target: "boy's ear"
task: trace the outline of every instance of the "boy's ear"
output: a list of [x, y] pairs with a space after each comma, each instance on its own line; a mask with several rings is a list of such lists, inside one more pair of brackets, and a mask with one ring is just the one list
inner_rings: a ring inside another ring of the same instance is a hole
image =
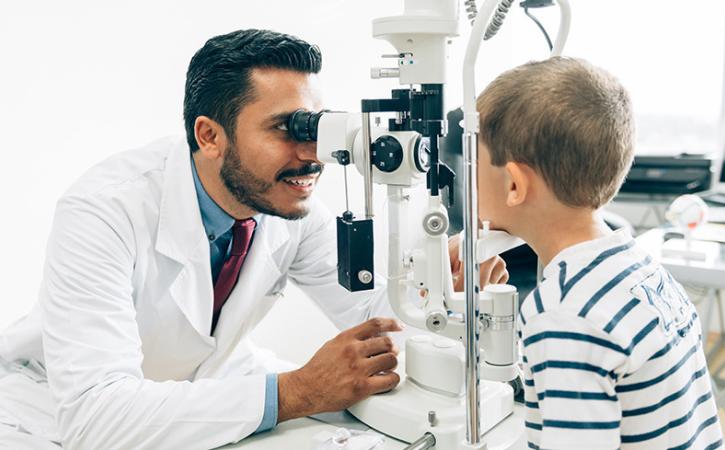
[[507, 162], [504, 167], [506, 174], [506, 205], [510, 207], [517, 206], [523, 204], [529, 194], [532, 182], [530, 168], [524, 164], [515, 162]]

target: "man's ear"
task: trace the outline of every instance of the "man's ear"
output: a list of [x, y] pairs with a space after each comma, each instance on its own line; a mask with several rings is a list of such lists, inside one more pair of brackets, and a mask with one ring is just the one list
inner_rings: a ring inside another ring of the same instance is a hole
[[219, 123], [206, 116], [198, 116], [195, 121], [194, 128], [195, 138], [202, 154], [208, 158], [212, 159], [216, 159], [223, 156], [224, 152], [227, 147], [227, 138], [223, 128]]
[[507, 162], [504, 167], [506, 174], [506, 205], [511, 207], [520, 205], [524, 203], [532, 186], [531, 169], [524, 164], [515, 162]]

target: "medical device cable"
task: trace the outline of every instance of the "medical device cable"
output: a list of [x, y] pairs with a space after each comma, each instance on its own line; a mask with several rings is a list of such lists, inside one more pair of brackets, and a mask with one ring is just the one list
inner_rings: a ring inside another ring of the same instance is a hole
[[[488, 25], [483, 39], [488, 40], [495, 36], [498, 31], [499, 31], [514, 0], [502, 0], [498, 5], [496, 10]], [[478, 14], [478, 12], [475, 0], [465, 0], [464, 5], [466, 9], [468, 19], [471, 21], [472, 26]]]
[[514, 0], [502, 0], [492, 18], [489, 24], [483, 39], [488, 40], [495, 36], [501, 27], [512, 4]]
[[468, 12], [467, 17], [470, 21], [471, 27], [473, 24], [478, 12], [475, 0], [465, 0], [464, 4], [467, 14]]
[[548, 45], [549, 49], [549, 51], [553, 50], [553, 45], [549, 35], [546, 30], [544, 26], [541, 23], [534, 15], [529, 12], [529, 8], [528, 7], [524, 7], [524, 11], [527, 16], [536, 24], [541, 31], [543, 33]]
[[[514, 0], [502, 0], [499, 4], [496, 11], [489, 24], [483, 39], [488, 40], [495, 36], [500, 29]], [[520, 4], [524, 9], [525, 14], [536, 24], [543, 34], [547, 42], [550, 51], [553, 51], [553, 44], [546, 29], [536, 16], [529, 12], [529, 7], [540, 7], [553, 5], [553, 2], [530, 2], [524, 1]], [[478, 14], [478, 12], [475, 0], [464, 0], [464, 6], [468, 17], [472, 26]]]

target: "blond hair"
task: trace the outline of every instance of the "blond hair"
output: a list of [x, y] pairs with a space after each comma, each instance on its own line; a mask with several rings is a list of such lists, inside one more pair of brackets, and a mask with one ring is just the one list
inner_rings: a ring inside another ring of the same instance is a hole
[[631, 103], [627, 90], [613, 76], [581, 59], [554, 57], [540, 62], [531, 62], [505, 72], [488, 85], [477, 99], [477, 109], [480, 115], [480, 140], [488, 148], [493, 166], [502, 166], [511, 161], [523, 163], [533, 168], [545, 181], [560, 202], [572, 207], [587, 207], [596, 209], [610, 201], [617, 192], [632, 162], [634, 131]]

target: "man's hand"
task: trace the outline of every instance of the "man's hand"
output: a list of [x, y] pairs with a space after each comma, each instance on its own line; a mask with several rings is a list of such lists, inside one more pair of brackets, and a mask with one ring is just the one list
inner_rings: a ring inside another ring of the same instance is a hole
[[[496, 284], [507, 283], [509, 276], [504, 260], [498, 256], [494, 256], [479, 265], [480, 273], [480, 284], [481, 288], [489, 284]], [[448, 245], [451, 268], [454, 286], [454, 290], [459, 292], [464, 290], [464, 266], [463, 262], [459, 260], [460, 236], [457, 234], [449, 238]]]
[[399, 376], [393, 371], [397, 365], [398, 350], [391, 338], [381, 334], [392, 331], [399, 331], [403, 328], [397, 320], [385, 318], [375, 318], [343, 332], [323, 345], [305, 366], [295, 371], [279, 374], [278, 379], [278, 397], [279, 401], [278, 422], [318, 413], [341, 410], [373, 394], [391, 390], [400, 382]]

